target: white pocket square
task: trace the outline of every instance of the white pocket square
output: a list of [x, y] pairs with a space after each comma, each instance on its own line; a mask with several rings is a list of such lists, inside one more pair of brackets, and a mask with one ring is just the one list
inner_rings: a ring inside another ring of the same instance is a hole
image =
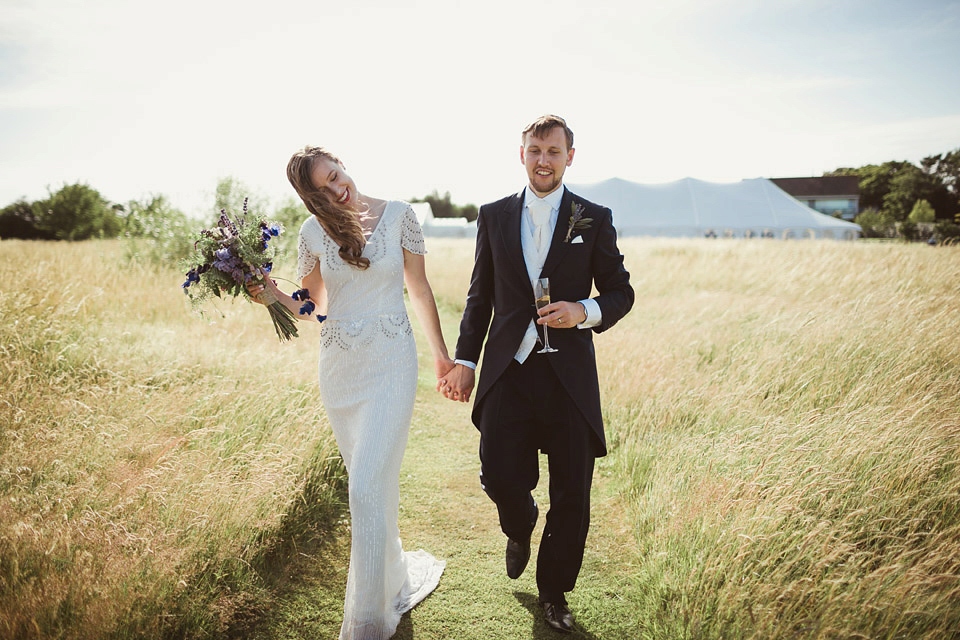
[[582, 244], [583, 240], [582, 236], [577, 236], [571, 240], [571, 244]]

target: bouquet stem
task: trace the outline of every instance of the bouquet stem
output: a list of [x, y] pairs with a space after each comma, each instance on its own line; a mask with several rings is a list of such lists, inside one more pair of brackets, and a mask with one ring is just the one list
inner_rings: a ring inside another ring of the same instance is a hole
[[298, 337], [298, 333], [295, 325], [296, 319], [290, 310], [278, 300], [274, 294], [267, 289], [265, 289], [257, 298], [258, 301], [265, 305], [269, 313], [278, 337], [282, 341], [286, 341], [293, 337]]

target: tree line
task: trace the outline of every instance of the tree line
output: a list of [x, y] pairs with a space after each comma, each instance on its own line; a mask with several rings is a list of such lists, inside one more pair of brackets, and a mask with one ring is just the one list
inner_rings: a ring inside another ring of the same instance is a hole
[[[855, 168], [845, 167], [826, 172], [825, 176], [855, 175], [859, 178], [861, 210], [855, 221], [863, 228], [864, 236], [899, 237], [907, 239], [960, 237], [960, 152], [959, 148], [949, 152], [926, 157], [918, 165], [905, 161], [892, 161]], [[173, 206], [164, 195], [155, 195], [121, 204], [110, 202], [88, 184], [68, 184], [38, 201], [18, 200], [0, 210], [0, 238], [71, 240], [118, 237], [148, 238], [175, 243], [204, 225]], [[257, 196], [236, 178], [228, 177], [218, 181], [210, 217], [214, 221], [221, 208], [236, 214], [242, 209], [244, 197], [250, 196], [249, 209], [284, 224], [289, 229], [296, 229], [307, 214], [301, 202], [292, 196], [269, 210], [267, 199]], [[477, 219], [478, 208], [473, 204], [459, 205], [453, 203], [449, 191], [441, 195], [435, 190], [426, 196], [410, 201], [430, 203], [435, 217]]]
[[855, 221], [861, 225], [865, 236], [886, 237], [900, 236], [909, 239], [919, 239], [925, 227], [929, 233], [943, 238], [960, 236], [960, 148], [944, 153], [926, 157], [918, 165], [905, 161], [892, 161], [855, 168], [840, 168], [823, 174], [827, 176], [858, 176], [860, 192], [860, 212]]

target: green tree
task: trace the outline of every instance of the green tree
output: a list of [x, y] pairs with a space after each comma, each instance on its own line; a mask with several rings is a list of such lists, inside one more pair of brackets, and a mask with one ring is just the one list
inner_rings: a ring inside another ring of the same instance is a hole
[[844, 167], [825, 173], [826, 176], [856, 175], [859, 179], [861, 210], [873, 209], [882, 210], [897, 221], [905, 221], [917, 200], [922, 199], [930, 203], [937, 219], [951, 220], [960, 210], [960, 148], [946, 153], [927, 157], [922, 160], [919, 167], [907, 161], [891, 161], [876, 165], [872, 164], [856, 168]]
[[107, 200], [102, 197], [98, 191], [84, 184], [66, 185], [46, 199], [33, 204], [38, 210], [38, 228], [50, 232], [56, 239], [81, 240], [97, 237], [115, 237], [121, 231], [122, 223], [116, 211]]
[[871, 208], [863, 211], [855, 218], [855, 222], [860, 225], [862, 229], [863, 237], [870, 238], [892, 237], [896, 234], [895, 227], [896, 221], [885, 213], [875, 208]]
[[158, 264], [176, 264], [191, 255], [196, 234], [201, 224], [173, 206], [164, 195], [153, 195], [144, 199], [127, 202], [123, 234], [130, 239], [126, 252], [128, 259], [133, 260], [147, 259]]
[[935, 211], [938, 219], [953, 220], [954, 215], [960, 212], [960, 148], [946, 153], [924, 158], [921, 162], [921, 169], [930, 176], [935, 186], [929, 200]]
[[310, 214], [300, 199], [292, 196], [289, 196], [274, 209], [272, 219], [283, 224], [287, 231], [296, 234], [304, 221]]
[[39, 208], [33, 203], [29, 203], [24, 199], [20, 199], [0, 210], [0, 238], [39, 239], [53, 239], [53, 234], [39, 228]]
[[218, 180], [215, 192], [215, 197], [213, 215], [215, 221], [218, 217], [222, 209], [232, 216], [242, 215], [245, 198], [247, 200], [248, 211], [263, 217], [268, 217], [268, 199], [260, 194], [256, 193], [244, 183], [238, 179], [231, 176], [227, 176]]
[[478, 209], [475, 205], [471, 204], [460, 206], [453, 203], [449, 191], [445, 192], [441, 197], [438, 192], [435, 190], [422, 198], [412, 198], [410, 202], [426, 202], [430, 203], [434, 218], [455, 218], [462, 217], [470, 221], [476, 220], [478, 215]]
[[285, 228], [285, 232], [279, 239], [280, 254], [285, 255], [295, 249], [300, 227], [307, 218], [311, 215], [298, 197], [289, 196], [275, 208], [271, 219], [281, 223]]
[[183, 212], [173, 206], [164, 195], [152, 195], [145, 199], [131, 201], [127, 204], [123, 227], [123, 233], [129, 237], [142, 237], [159, 238], [180, 228], [191, 226], [187, 217]]
[[920, 199], [928, 200], [934, 189], [933, 182], [928, 174], [924, 173], [920, 168], [905, 162], [892, 176], [889, 183], [889, 192], [883, 196], [883, 209], [897, 221], [902, 221], [906, 220], [915, 202]]
[[932, 206], [927, 200], [919, 199], [915, 203], [908, 216], [908, 220], [915, 223], [932, 223], [935, 219], [935, 212]]

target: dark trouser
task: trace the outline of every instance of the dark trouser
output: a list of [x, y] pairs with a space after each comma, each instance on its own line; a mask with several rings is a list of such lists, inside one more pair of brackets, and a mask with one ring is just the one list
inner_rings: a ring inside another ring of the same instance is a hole
[[534, 502], [531, 493], [539, 480], [538, 449], [548, 455], [550, 505], [538, 553], [536, 578], [541, 600], [565, 602], [564, 593], [573, 590], [581, 567], [589, 524], [589, 498], [595, 459], [595, 437], [590, 426], [568, 396], [547, 360], [551, 355], [532, 353], [522, 365], [514, 360], [501, 377], [487, 393], [480, 408], [480, 432], [481, 482], [484, 490], [497, 506], [502, 530], [508, 537], [520, 541], [528, 539], [533, 529]]

